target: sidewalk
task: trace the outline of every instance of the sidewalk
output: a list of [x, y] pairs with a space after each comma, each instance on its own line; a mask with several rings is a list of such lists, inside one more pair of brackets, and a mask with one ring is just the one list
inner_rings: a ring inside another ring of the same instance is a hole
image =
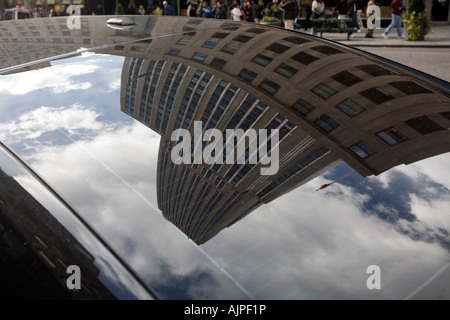
[[[361, 33], [355, 32], [354, 36], [351, 40], [347, 40], [347, 33], [323, 33], [323, 38], [329, 39], [335, 41], [337, 41], [350, 46], [361, 47], [421, 47], [450, 48], [450, 25], [446, 23], [432, 23], [431, 31], [426, 35], [424, 41], [410, 41], [403, 39], [398, 39], [396, 30], [393, 28], [388, 35], [390, 39], [384, 39], [381, 35], [385, 28], [375, 29], [373, 34], [374, 38], [365, 38], [365, 28]], [[311, 33], [311, 29], [304, 31], [304, 29], [296, 29], [301, 32]], [[320, 36], [319, 32], [318, 36]]]

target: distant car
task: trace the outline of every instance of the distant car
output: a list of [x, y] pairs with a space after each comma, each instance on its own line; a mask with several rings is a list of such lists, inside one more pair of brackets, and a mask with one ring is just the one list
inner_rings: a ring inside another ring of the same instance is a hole
[[6, 9], [3, 14], [2, 20], [12, 20], [29, 19], [31, 18], [31, 14], [28, 9], [24, 9], [15, 8], [11, 9]]

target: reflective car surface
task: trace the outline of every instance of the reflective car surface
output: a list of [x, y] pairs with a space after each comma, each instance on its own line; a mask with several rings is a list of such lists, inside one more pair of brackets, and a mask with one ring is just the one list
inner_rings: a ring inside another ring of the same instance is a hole
[[[107, 25], [108, 17], [81, 17], [80, 29], [68, 29], [67, 18], [38, 19], [5, 22], [0, 25], [0, 209], [0, 249], [3, 262], [1, 283], [18, 297], [128, 299], [449, 299], [450, 255], [450, 177], [448, 170], [450, 143], [450, 83], [370, 54], [309, 35], [245, 23], [233, 23], [211, 19], [133, 16], [134, 26]], [[81, 290], [69, 290], [66, 285], [68, 265], [81, 267]], [[371, 288], [373, 265], [381, 272], [380, 289]], [[261, 134], [269, 132], [266, 141], [261, 144]], [[240, 141], [246, 142], [237, 157]]]

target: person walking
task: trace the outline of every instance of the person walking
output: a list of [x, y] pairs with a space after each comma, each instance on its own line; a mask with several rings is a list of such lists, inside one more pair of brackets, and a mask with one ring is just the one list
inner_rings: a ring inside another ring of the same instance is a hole
[[[353, 28], [357, 26], [357, 20], [356, 5], [355, 0], [347, 0], [347, 18], [352, 20], [350, 23], [350, 27]], [[353, 32], [354, 31], [349, 31], [347, 37], [348, 41], [349, 40], [354, 37]]]
[[257, 5], [256, 6], [254, 16], [254, 22], [259, 24], [261, 21], [264, 15], [264, 13], [265, 5], [263, 0], [259, 0]]
[[363, 0], [355, 0], [356, 9], [356, 13], [358, 28], [358, 32], [362, 32], [364, 28], [364, 26], [361, 18], [362, 18], [364, 8], [364, 4]]
[[392, 14], [392, 19], [390, 24], [389, 25], [382, 34], [383, 39], [388, 39], [388, 35], [391, 29], [395, 27], [396, 27], [397, 31], [397, 34], [399, 38], [403, 38], [402, 29], [402, 25], [401, 18], [403, 9], [403, 5], [402, 0], [392, 0], [391, 4]]

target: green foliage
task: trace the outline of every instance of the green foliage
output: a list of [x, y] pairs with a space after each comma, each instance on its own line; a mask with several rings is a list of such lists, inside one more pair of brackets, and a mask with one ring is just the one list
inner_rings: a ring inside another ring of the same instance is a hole
[[264, 16], [261, 20], [261, 22], [277, 22], [280, 20], [276, 17], [268, 16]]
[[424, 40], [425, 35], [428, 33], [431, 27], [430, 20], [426, 11], [426, 6], [424, 0], [411, 0], [408, 6], [407, 11], [403, 18], [408, 21], [407, 29], [408, 33], [408, 39], [412, 41]]

